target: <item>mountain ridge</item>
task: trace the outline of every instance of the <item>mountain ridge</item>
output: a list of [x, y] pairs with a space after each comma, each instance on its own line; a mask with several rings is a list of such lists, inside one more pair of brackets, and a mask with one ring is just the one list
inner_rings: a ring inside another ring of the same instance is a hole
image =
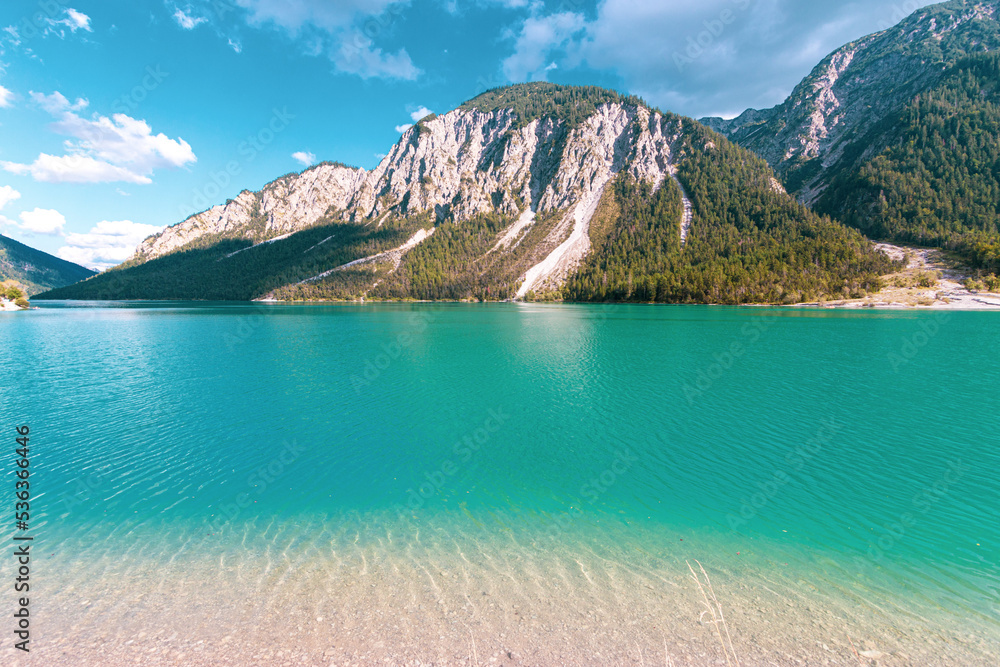
[[29, 296], [55, 288], [67, 286], [98, 274], [97, 272], [87, 268], [33, 248], [8, 237], [0, 235], [0, 280], [15, 280], [26, 287]]
[[918, 9], [895, 26], [849, 42], [825, 57], [793, 90], [784, 102], [769, 109], [749, 109], [733, 119], [706, 117], [700, 121], [765, 159], [783, 180], [789, 191], [808, 205], [817, 201], [828, 184], [830, 174], [856, 167], [891, 143], [893, 122], [915, 95], [939, 82], [949, 67], [966, 55], [1000, 49], [1000, 1], [982, 1], [954, 0]]
[[[522, 84], [489, 91], [445, 114], [426, 117], [407, 130], [373, 171], [328, 164], [277, 179], [255, 194], [245, 190], [235, 199], [196, 215], [142, 242], [132, 260], [78, 286], [50, 293], [46, 298], [485, 298], [566, 297], [565, 287], [587, 261], [623, 251], [633, 266], [623, 275], [615, 262], [602, 268], [601, 282], [576, 283], [573, 299], [591, 299], [742, 302], [787, 299], [798, 293], [856, 292], [875, 287], [878, 269], [889, 261], [866, 247], [862, 237], [807, 211], [784, 193], [767, 164], [691, 119], [651, 108], [640, 99], [593, 87]], [[718, 275], [733, 256], [742, 258], [721, 290], [711, 287], [707, 274]], [[620, 232], [601, 235], [590, 228], [596, 214], [619, 210], [604, 226]], [[642, 228], [621, 217], [622, 209], [644, 211]], [[727, 178], [744, 193], [731, 193], [708, 182]], [[686, 229], [682, 188], [691, 192], [689, 225]], [[679, 285], [679, 274], [700, 286], [692, 290]], [[822, 235], [832, 244], [827, 253], [814, 240]], [[787, 277], [792, 267], [803, 269], [803, 276]], [[704, 194], [717, 191], [718, 203]], [[745, 263], [758, 267], [747, 273]]]

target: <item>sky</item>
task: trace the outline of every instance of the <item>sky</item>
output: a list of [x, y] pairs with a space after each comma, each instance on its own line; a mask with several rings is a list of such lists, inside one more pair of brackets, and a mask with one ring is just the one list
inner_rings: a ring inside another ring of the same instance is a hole
[[4, 0], [0, 6], [0, 234], [97, 270], [125, 261], [143, 238], [192, 214], [326, 159], [372, 169], [410, 124], [431, 112], [444, 113], [489, 88], [527, 81], [598, 85], [641, 96], [656, 107], [697, 118], [709, 115], [734, 116], [748, 108], [765, 108], [780, 103], [823, 57], [845, 43], [890, 26], [929, 2], [917, 0], [810, 1], [770, 0], [189, 0]]

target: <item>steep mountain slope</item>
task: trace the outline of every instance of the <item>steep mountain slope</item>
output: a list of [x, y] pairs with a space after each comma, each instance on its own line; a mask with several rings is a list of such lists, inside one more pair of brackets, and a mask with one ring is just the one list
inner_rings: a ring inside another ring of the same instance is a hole
[[0, 234], [0, 280], [15, 280], [26, 287], [29, 295], [54, 288], [66, 286], [96, 275], [95, 271], [35, 249]]
[[[572, 298], [597, 298], [737, 302], [786, 299], [799, 292], [837, 293], [870, 289], [889, 260], [871, 250], [859, 234], [819, 218], [774, 186], [773, 174], [764, 162], [691, 120], [648, 108], [642, 101], [605, 90], [537, 83], [492, 90], [445, 115], [427, 117], [408, 130], [372, 172], [329, 163], [278, 179], [258, 193], [243, 192], [236, 199], [192, 217], [143, 242], [130, 262], [81, 284], [46, 294], [45, 298], [102, 298], [315, 299], [338, 298], [506, 298], [561, 294], [582, 265], [612, 252], [608, 232], [632, 225], [632, 206], [652, 205], [654, 233], [631, 239], [635, 251], [627, 261], [633, 278], [664, 287], [640, 292], [594, 292], [577, 283]], [[665, 287], [678, 272], [702, 286], [684, 291]], [[692, 194], [688, 219], [677, 182]], [[681, 245], [682, 221], [690, 220], [689, 241]], [[722, 281], [719, 271], [741, 269]], [[790, 277], [801, 268], [807, 279]], [[669, 254], [672, 263], [652, 261]]]
[[770, 110], [749, 110], [735, 119], [706, 118], [702, 122], [766, 159], [784, 181], [787, 190], [809, 205], [817, 200], [835, 176], [857, 168], [899, 139], [898, 118], [915, 96], [938, 85], [950, 67], [967, 55], [1000, 49], [1000, 2], [993, 0], [982, 1], [956, 0], [920, 9], [894, 27], [852, 42], [829, 55], [796, 87], [786, 101]]
[[898, 118], [899, 139], [859, 168], [838, 173], [815, 206], [873, 236], [898, 241], [949, 248], [960, 252], [986, 271], [1000, 271], [1000, 53], [967, 57], [950, 70], [938, 85], [917, 97]]

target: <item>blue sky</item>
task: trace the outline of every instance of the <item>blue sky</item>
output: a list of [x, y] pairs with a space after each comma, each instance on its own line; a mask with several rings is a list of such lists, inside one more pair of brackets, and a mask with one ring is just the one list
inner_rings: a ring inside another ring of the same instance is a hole
[[690, 116], [727, 115], [778, 104], [821, 58], [844, 43], [893, 24], [928, 2], [913, 0], [814, 3], [783, 0], [558, 0], [69, 0], [5, 0], [0, 7], [0, 232], [32, 246], [91, 267], [103, 268], [124, 260], [143, 237], [196, 212], [319, 160], [337, 160], [370, 169], [398, 138], [404, 126], [429, 111], [445, 112], [489, 87], [531, 80], [600, 85], [643, 96], [653, 105]]

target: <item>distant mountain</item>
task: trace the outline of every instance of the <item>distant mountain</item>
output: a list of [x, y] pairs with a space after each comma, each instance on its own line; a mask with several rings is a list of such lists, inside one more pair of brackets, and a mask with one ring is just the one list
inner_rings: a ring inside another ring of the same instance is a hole
[[95, 271], [32, 248], [10, 238], [0, 235], [0, 280], [14, 280], [22, 284], [27, 288], [29, 296], [41, 292], [55, 288], [66, 286], [96, 275]]
[[598, 88], [532, 83], [492, 90], [441, 116], [427, 116], [408, 130], [372, 172], [331, 162], [279, 178], [258, 192], [246, 192], [146, 239], [128, 262], [84, 283], [49, 292], [42, 298], [315, 299], [386, 298], [452, 299], [563, 298], [578, 300], [616, 300], [735, 303], [789, 301], [826, 295], [858, 294], [874, 288], [891, 263], [859, 233], [815, 214], [786, 194], [765, 162], [693, 120], [652, 109], [641, 100]]
[[875, 237], [957, 250], [983, 269], [1000, 273], [1000, 53], [967, 57], [952, 68], [937, 86], [919, 95], [902, 113], [897, 126], [898, 140], [858, 168], [837, 173], [815, 205], [818, 210], [825, 211]]
[[956, 0], [919, 9], [894, 27], [851, 42], [830, 54], [799, 84], [782, 104], [767, 110], [750, 109], [735, 119], [703, 118], [702, 122], [766, 159], [784, 181], [787, 189], [808, 204], [815, 201], [835, 174], [867, 161], [899, 137], [897, 118], [915, 96], [936, 86], [957, 62], [968, 55], [1000, 49], [1000, 24], [997, 20], [999, 0], [975, 2]]
[[1000, 48], [1000, 1], [955, 1], [921, 8], [894, 27], [847, 44], [824, 59], [781, 105], [765, 110], [749, 110], [735, 119], [705, 118], [703, 122], [769, 161], [791, 193], [816, 209], [859, 228], [875, 238], [948, 247], [959, 250], [985, 268], [996, 268], [1000, 238], [998, 210], [997, 87], [994, 52]]

